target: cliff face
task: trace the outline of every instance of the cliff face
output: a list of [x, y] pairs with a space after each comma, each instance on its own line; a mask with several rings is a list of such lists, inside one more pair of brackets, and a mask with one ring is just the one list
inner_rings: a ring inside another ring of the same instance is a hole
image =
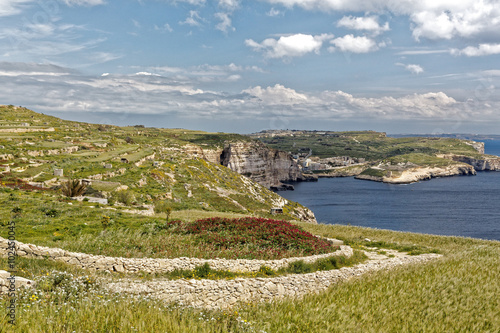
[[471, 146], [477, 151], [481, 154], [484, 154], [485, 152], [485, 144], [482, 142], [469, 141], [465, 141], [465, 143]]
[[481, 158], [477, 158], [466, 156], [460, 155], [449, 154], [445, 155], [438, 155], [440, 157], [448, 159], [459, 162], [465, 163], [470, 165], [477, 171], [500, 171], [500, 157], [490, 156], [486, 155]]
[[297, 164], [289, 154], [285, 152], [272, 149], [259, 142], [235, 142], [227, 145], [220, 154], [220, 164], [221, 164], [236, 172], [246, 176], [260, 184], [266, 187], [276, 186], [282, 181], [296, 181], [302, 179], [302, 174]]
[[445, 167], [421, 167], [411, 168], [397, 173], [388, 171], [382, 176], [366, 175], [360, 174], [354, 178], [396, 184], [407, 184], [417, 182], [421, 180], [428, 180], [432, 178], [453, 176], [460, 175], [475, 175], [476, 173], [473, 167], [466, 164], [458, 164]]

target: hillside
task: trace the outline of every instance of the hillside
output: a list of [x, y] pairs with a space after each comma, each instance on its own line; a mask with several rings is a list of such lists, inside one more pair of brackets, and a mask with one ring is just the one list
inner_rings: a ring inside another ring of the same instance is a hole
[[[269, 217], [271, 208], [283, 208], [283, 214], [276, 216], [283, 219], [315, 222], [314, 216], [310, 210], [296, 203], [288, 201], [247, 177], [241, 175], [220, 164], [220, 154], [229, 143], [250, 144], [254, 141], [247, 137], [235, 134], [213, 133], [175, 129], [146, 128], [141, 125], [123, 127], [67, 121], [38, 113], [21, 107], [0, 106], [0, 180], [3, 188], [22, 189], [31, 203], [25, 207], [36, 207], [47, 200], [56, 201], [64, 198], [60, 189], [70, 179], [82, 181], [88, 185], [83, 201], [70, 200], [75, 210], [96, 208], [155, 217], [166, 215], [155, 213], [155, 206], [169, 207], [173, 216], [207, 217], [223, 213], [237, 215], [249, 215]], [[2, 216], [9, 216], [10, 207], [2, 206]]]
[[484, 143], [452, 138], [426, 137], [387, 137], [385, 133], [369, 131], [361, 131], [345, 132], [288, 130], [286, 131], [265, 131], [249, 135], [273, 148], [290, 152], [305, 172], [310, 172], [322, 177], [356, 176], [357, 178], [392, 183], [408, 183], [435, 177], [459, 175], [474, 175], [476, 171], [491, 170], [500, 170], [500, 158], [484, 154]]

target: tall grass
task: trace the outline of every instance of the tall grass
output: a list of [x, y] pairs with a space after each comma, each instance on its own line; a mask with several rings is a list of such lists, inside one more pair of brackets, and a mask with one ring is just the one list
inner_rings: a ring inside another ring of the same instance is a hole
[[[500, 282], [500, 242], [457, 237], [448, 237], [396, 232], [356, 227], [300, 224], [303, 228], [313, 233], [360, 243], [366, 238], [377, 241], [437, 248], [444, 256], [440, 259], [424, 264], [417, 264], [368, 274], [333, 286], [326, 291], [297, 300], [288, 299], [268, 304], [243, 304], [229, 312], [201, 311], [162, 304], [154, 300], [102, 294], [77, 298], [77, 302], [57, 305], [39, 304], [29, 307], [20, 307], [18, 313], [18, 325], [13, 332], [262, 332], [482, 332], [500, 332]], [[6, 331], [5, 318], [0, 320], [0, 331]]]
[[389, 271], [381, 271], [337, 285], [318, 295], [310, 295], [298, 301], [287, 300], [243, 310], [243, 316], [256, 323], [256, 328], [272, 332], [500, 332], [500, 284], [498, 280], [500, 273], [500, 242], [495, 242], [455, 237], [445, 237], [395, 232], [355, 227], [317, 225], [305, 229], [352, 241], [368, 238], [381, 241], [423, 245], [435, 247], [446, 254], [444, 258], [427, 264], [402, 267]]

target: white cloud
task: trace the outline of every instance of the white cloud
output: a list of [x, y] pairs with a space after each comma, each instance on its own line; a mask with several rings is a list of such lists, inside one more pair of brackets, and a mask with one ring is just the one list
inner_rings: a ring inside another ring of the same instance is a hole
[[229, 10], [234, 10], [239, 7], [239, 0], [219, 0], [218, 3], [219, 6], [223, 8], [225, 8]]
[[200, 16], [198, 12], [198, 11], [191, 10], [189, 13], [189, 16], [185, 19], [187, 20], [179, 22], [180, 24], [184, 24], [192, 26], [201, 26], [201, 21], [203, 20]]
[[489, 37], [499, 41], [500, 21], [500, 7], [497, 0], [438, 0], [434, 1], [428, 0], [419, 1], [405, 0], [265, 0], [272, 5], [280, 4], [289, 8], [297, 6], [307, 10], [316, 10], [328, 12], [362, 12], [383, 13], [387, 11], [396, 15], [404, 15], [409, 17], [412, 22], [413, 37], [417, 40], [421, 38], [434, 39], [449, 39], [459, 37], [469, 38], [478, 37]]
[[143, 76], [161, 76], [159, 75], [154, 73], [146, 72], [138, 72], [134, 74], [140, 76], [142, 75]]
[[377, 35], [383, 32], [390, 30], [388, 21], [382, 27], [378, 22], [378, 16], [357, 17], [349, 16], [345, 16], [337, 22], [337, 27], [343, 27], [348, 29], [357, 30], [367, 31]]
[[271, 8], [269, 12], [266, 13], [267, 16], [274, 17], [279, 16], [283, 14], [281, 11], [274, 8]]
[[165, 32], [173, 32], [173, 28], [171, 28], [171, 26], [167, 23], [166, 23], [161, 27], [160, 27], [156, 25], [155, 24], [154, 28], [156, 31]]
[[33, 0], [4, 0], [0, 1], [0, 17], [3, 16], [7, 16], [19, 14], [22, 10], [28, 3], [33, 2]]
[[[16, 15], [22, 12], [26, 8], [32, 4], [37, 4], [43, 8], [41, 9], [51, 8], [51, 10], [55, 10], [58, 7], [56, 3], [52, 3], [33, 0], [0, 0], [0, 16], [7, 16]], [[101, 5], [105, 4], [105, 0], [62, 0], [62, 2], [69, 6], [92, 6]]]
[[51, 64], [25, 63], [13, 62], [0, 62], [0, 76], [9, 76], [13, 77], [18, 76], [62, 76], [76, 73], [73, 70], [55, 65]]
[[424, 72], [424, 70], [420, 65], [416, 64], [410, 64], [396, 63], [397, 66], [399, 66], [403, 67], [408, 71], [414, 74], [419, 74]]
[[365, 36], [359, 36], [355, 37], [351, 34], [342, 37], [336, 38], [329, 42], [335, 46], [329, 48], [329, 52], [337, 52], [335, 51], [358, 53], [365, 53], [377, 51], [379, 47], [375, 41]]
[[308, 97], [306, 95], [298, 93], [294, 89], [287, 88], [277, 83], [274, 87], [263, 88], [259, 86], [246, 89], [241, 92], [246, 93], [256, 98], [264, 104], [273, 105], [279, 104], [280, 105], [291, 105], [299, 103], [303, 103], [308, 101]]
[[142, 73], [146, 71], [155, 73], [168, 78], [174, 79], [178, 82], [182, 82], [188, 84], [216, 82], [231, 82], [238, 81], [242, 79], [241, 73], [250, 72], [257, 72], [261, 73], [265, 71], [256, 66], [242, 66], [231, 63], [227, 65], [209, 65], [207, 64], [185, 68], [163, 66], [146, 68], [145, 70], [141, 70]]
[[235, 31], [235, 29], [236, 28], [232, 27], [232, 21], [228, 13], [224, 13], [220, 12], [219, 13], [215, 13], [214, 15], [220, 22], [216, 25], [216, 29], [221, 31], [226, 32], [230, 29], [233, 31]]
[[29, 23], [4, 27], [0, 27], [0, 54], [3, 54], [5, 60], [17, 61], [32, 61], [32, 60], [48, 62], [60, 62], [60, 56], [75, 53], [66, 59], [66, 63], [78, 63], [83, 66], [88, 65], [89, 61], [99, 63], [115, 59], [120, 56], [105, 52], [98, 52], [94, 51], [96, 46], [106, 41], [106, 34], [101, 31], [90, 30], [83, 26], [62, 23], [55, 16], [52, 20], [46, 23]]
[[[176, 4], [180, 2], [181, 3], [187, 3], [191, 5], [195, 5], [197, 6], [204, 5], [206, 1], [204, 0], [162, 0], [165, 2]], [[140, 1], [142, 0], [138, 0]]]
[[334, 36], [330, 34], [324, 34], [313, 36], [300, 33], [288, 36], [282, 36], [278, 39], [269, 38], [259, 43], [256, 42], [251, 39], [245, 41], [245, 44], [250, 47], [255, 51], [259, 51], [264, 53], [267, 58], [281, 58], [300, 57], [312, 52], [317, 54], [319, 53], [324, 41], [331, 39]]
[[122, 58], [124, 56], [122, 55], [106, 52], [91, 52], [93, 53], [89, 53], [87, 57], [94, 63], [103, 63]]
[[1, 77], [0, 100], [10, 104], [29, 106], [39, 112], [69, 112], [81, 110], [96, 112], [117, 112], [129, 114], [157, 114], [173, 119], [181, 117], [188, 117], [199, 120], [209, 117], [217, 121], [237, 121], [248, 122], [273, 119], [278, 113], [281, 117], [300, 123], [306, 114], [308, 120], [321, 122], [345, 119], [357, 120], [362, 119], [383, 121], [398, 120], [426, 120], [432, 122], [450, 119], [477, 120], [496, 122], [500, 121], [500, 116], [496, 111], [500, 106], [500, 102], [494, 99], [461, 102], [440, 91], [420, 94], [409, 94], [405, 96], [382, 96], [368, 98], [354, 95], [341, 91], [325, 91], [318, 93], [299, 91], [281, 84], [250, 87], [234, 94], [230, 94], [220, 91], [208, 91], [197, 86], [201, 82], [210, 78], [213, 73], [220, 73], [220, 78], [229, 82], [241, 80], [241, 73], [252, 69], [232, 64], [221, 66], [204, 65], [200, 68], [189, 69], [200, 72], [182, 80], [178, 79], [177, 74], [187, 74], [189, 70], [168, 67], [162, 69], [174, 75], [172, 77], [160, 76], [159, 68], [152, 70], [139, 70], [130, 75], [110, 74], [106, 73], [101, 76], [85, 76], [71, 70], [52, 65], [13, 63], [0, 63], [0, 73], [5, 72], [11, 73]]
[[451, 51], [442, 49], [440, 50], [422, 49], [420, 50], [410, 50], [397, 52], [396, 55], [424, 55], [433, 54], [448, 53]]
[[484, 71], [480, 72], [481, 76], [492, 77], [500, 77], [500, 70], [486, 70]]
[[64, 2], [65, 3], [70, 6], [92, 6], [101, 5], [105, 4], [105, 1], [103, 0], [63, 0]]
[[486, 56], [491, 55], [500, 54], [500, 44], [481, 44], [477, 47], [475, 47], [469, 46], [461, 50], [456, 49], [452, 49], [450, 52], [454, 55], [464, 55], [469, 57], [482, 56]]

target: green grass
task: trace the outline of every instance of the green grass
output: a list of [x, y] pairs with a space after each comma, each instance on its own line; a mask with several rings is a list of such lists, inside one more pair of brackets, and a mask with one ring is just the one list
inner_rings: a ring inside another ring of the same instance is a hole
[[441, 153], [448, 153], [461, 154], [471, 156], [480, 156], [480, 154], [472, 147], [457, 139], [443, 138], [410, 137], [404, 138], [394, 138], [386, 137], [384, 133], [368, 131], [354, 131], [350, 132], [328, 132], [328, 135], [321, 135], [313, 132], [309, 132], [305, 134], [297, 134], [293, 136], [280, 136], [259, 138], [259, 140], [274, 148], [286, 151], [290, 151], [294, 154], [299, 153], [307, 153], [311, 148], [314, 156], [325, 158], [335, 156], [348, 156], [358, 158], [365, 158], [369, 161], [375, 161], [397, 156], [409, 154], [420, 154], [431, 156]]
[[[242, 214], [230, 212], [220, 212], [214, 211], [198, 210], [191, 209], [185, 210], [173, 211], [171, 215], [171, 220], [180, 220], [188, 222], [192, 222], [196, 220], [201, 219], [216, 217], [229, 218], [241, 218], [250, 215], [248, 214]], [[161, 218], [165, 216], [165, 214], [160, 214]]]
[[[99, 154], [94, 158], [89, 159], [88, 162], [103, 162], [112, 160], [112, 159], [130, 152], [137, 150], [138, 146], [136, 145], [127, 145], [125, 146], [121, 146], [119, 147], [114, 150], [112, 150], [102, 153]], [[127, 158], [127, 155], [123, 157]]]
[[[377, 242], [407, 244], [435, 248], [445, 255], [441, 258], [425, 264], [412, 265], [365, 275], [333, 286], [317, 295], [312, 294], [299, 300], [287, 299], [267, 304], [243, 304], [228, 311], [202, 311], [165, 304], [157, 301], [138, 297], [116, 296], [103, 293], [88, 293], [68, 298], [64, 303], [29, 301], [34, 292], [22, 297], [18, 310], [18, 326], [12, 331], [17, 332], [206, 332], [440, 332], [500, 332], [500, 285], [497, 280], [500, 273], [500, 242], [457, 237], [446, 237], [335, 225], [321, 225], [299, 224], [312, 233], [338, 238], [355, 243], [362, 243], [366, 237]], [[8, 326], [4, 318], [0, 318], [0, 329]], [[36, 272], [44, 275], [50, 267], [45, 267]], [[69, 270], [74, 275], [84, 274]], [[38, 297], [45, 294], [37, 292]]]
[[387, 171], [385, 170], [376, 169], [372, 168], [369, 168], [365, 170], [359, 175], [363, 175], [375, 177], [383, 177], [386, 175]]
[[444, 253], [445, 257], [427, 264], [407, 266], [388, 271], [382, 271], [331, 287], [328, 291], [317, 295], [310, 295], [299, 301], [286, 300], [263, 306], [246, 309], [242, 311], [244, 318], [257, 323], [256, 328], [270, 332], [471, 332], [498, 332], [500, 328], [500, 285], [497, 280], [500, 273], [500, 243], [466, 238], [433, 236], [345, 226], [303, 225], [309, 231], [354, 242], [367, 238], [388, 243], [413, 244], [435, 248]]
[[457, 164], [457, 163], [451, 160], [440, 158], [433, 156], [425, 154], [419, 153], [414, 153], [410, 154], [405, 154], [392, 157], [387, 160], [392, 164], [404, 163], [409, 162], [418, 165], [424, 165], [434, 167], [445, 167], [450, 165]]

